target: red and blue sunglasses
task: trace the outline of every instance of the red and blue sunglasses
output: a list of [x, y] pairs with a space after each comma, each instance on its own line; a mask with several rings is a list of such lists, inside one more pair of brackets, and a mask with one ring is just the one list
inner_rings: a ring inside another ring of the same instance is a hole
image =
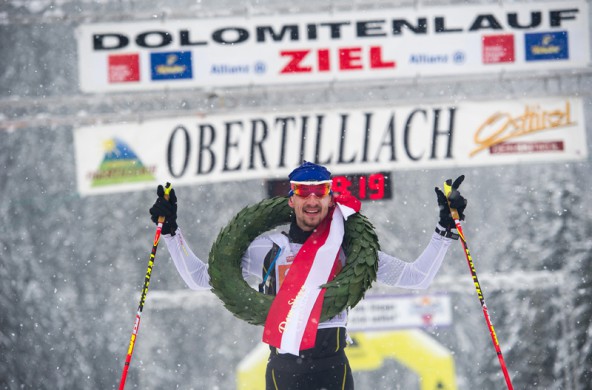
[[305, 198], [314, 195], [319, 198], [323, 198], [331, 193], [332, 180], [327, 181], [317, 182], [291, 182], [291, 187], [290, 196], [295, 195]]

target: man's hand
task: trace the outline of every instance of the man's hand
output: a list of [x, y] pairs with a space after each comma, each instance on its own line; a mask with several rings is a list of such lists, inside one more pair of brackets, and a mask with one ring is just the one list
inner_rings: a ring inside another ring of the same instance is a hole
[[151, 220], [157, 225], [159, 217], [165, 217], [161, 233], [174, 235], [178, 227], [176, 222], [177, 216], [177, 198], [173, 189], [168, 193], [169, 199], [165, 200], [165, 193], [163, 185], [158, 185], [157, 192], [158, 197], [156, 201], [149, 211], [151, 215]]
[[450, 211], [451, 208], [457, 210], [460, 220], [464, 220], [464, 211], [467, 205], [467, 201], [460, 193], [458, 189], [465, 177], [461, 175], [452, 183], [451, 179], [447, 179], [447, 184], [451, 186], [451, 190], [447, 198], [445, 194], [437, 186], [435, 189], [437, 196], [438, 205], [440, 210], [439, 215], [440, 219], [439, 224], [448, 231], [456, 227]]

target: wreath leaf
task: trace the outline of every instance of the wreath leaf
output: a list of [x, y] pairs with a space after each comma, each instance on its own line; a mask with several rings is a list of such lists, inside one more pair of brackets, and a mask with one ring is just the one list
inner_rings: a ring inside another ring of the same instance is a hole
[[[222, 301], [225, 307], [235, 316], [253, 325], [264, 325], [270, 307], [274, 297], [261, 293], [249, 286], [242, 276], [241, 259], [248, 246], [256, 237], [281, 225], [289, 223], [292, 218], [292, 209], [288, 206], [287, 197], [275, 197], [244, 208], [221, 230], [209, 253], [209, 271], [212, 290]], [[333, 280], [322, 286], [326, 288], [321, 317], [321, 322], [331, 318], [347, 308], [353, 308], [363, 297], [366, 291], [376, 279], [379, 245], [377, 236], [372, 225], [366, 217], [358, 213], [349, 217], [345, 224], [345, 231], [343, 246], [348, 261], [341, 271]]]

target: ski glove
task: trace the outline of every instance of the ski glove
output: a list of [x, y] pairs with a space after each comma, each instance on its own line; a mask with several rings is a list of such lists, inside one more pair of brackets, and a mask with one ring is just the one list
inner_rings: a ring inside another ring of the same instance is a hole
[[175, 194], [175, 190], [173, 188], [169, 193], [169, 200], [164, 199], [164, 187], [160, 184], [157, 189], [157, 193], [158, 197], [156, 201], [149, 211], [151, 215], [151, 220], [158, 225], [158, 218], [161, 216], [165, 217], [161, 233], [174, 235], [178, 227], [176, 222], [177, 216], [177, 198]]
[[[451, 191], [447, 199], [446, 195], [437, 187], [435, 188], [439, 209], [439, 225], [444, 228], [449, 232], [450, 230], [455, 228], [455, 224], [450, 212], [450, 208], [456, 209], [460, 220], [464, 220], [464, 211], [467, 205], [467, 200], [459, 193], [458, 188], [464, 179], [464, 175], [460, 175], [451, 185]], [[452, 180], [450, 179], [446, 181], [449, 186]]]

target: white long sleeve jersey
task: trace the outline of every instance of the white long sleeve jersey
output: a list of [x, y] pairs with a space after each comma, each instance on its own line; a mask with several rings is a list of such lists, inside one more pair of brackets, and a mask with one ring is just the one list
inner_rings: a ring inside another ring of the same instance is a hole
[[[441, 265], [452, 240], [433, 233], [428, 245], [415, 261], [407, 262], [379, 251], [378, 256], [379, 263], [377, 275], [377, 281], [392, 286], [411, 289], [426, 289], [431, 284]], [[181, 229], [178, 228], [175, 236], [163, 235], [165, 242], [178, 272], [189, 288], [196, 290], [206, 290], [211, 288], [209, 281], [208, 266], [194, 254], [184, 239]], [[274, 245], [270, 235], [264, 235], [255, 239], [250, 245], [242, 258], [242, 275], [249, 280], [262, 280], [262, 271], [265, 257]], [[298, 252], [302, 244], [290, 243], [290, 249], [293, 254]]]

